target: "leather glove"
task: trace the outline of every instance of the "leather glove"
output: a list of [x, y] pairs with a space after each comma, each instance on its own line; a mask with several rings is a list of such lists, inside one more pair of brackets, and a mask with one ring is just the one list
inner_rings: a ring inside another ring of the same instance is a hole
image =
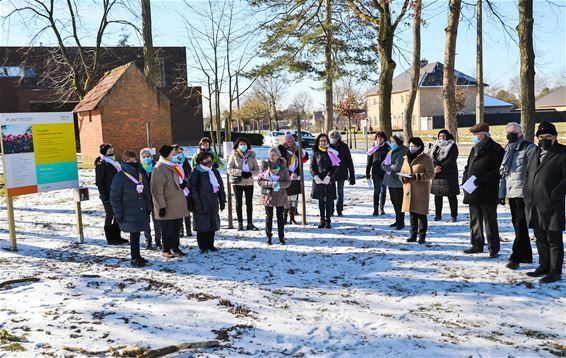
[[409, 180], [416, 181], [417, 179], [417, 178], [416, 174], [413, 174]]
[[116, 221], [121, 224], [122, 223], [124, 222], [124, 217], [122, 216], [116, 216]]
[[251, 172], [242, 172], [242, 178], [246, 179], [251, 178], [252, 175]]
[[326, 185], [330, 184], [331, 179], [330, 176], [327, 175], [322, 182], [325, 186]]
[[505, 206], [506, 204], [506, 199], [504, 198], [499, 198], [499, 203], [500, 205]]
[[161, 208], [159, 211], [159, 216], [162, 217], [166, 216], [166, 208], [164, 207], [165, 208]]
[[220, 203], [220, 207], [219, 205], [221, 211], [223, 211], [225, 208], [225, 203]]
[[315, 183], [318, 184], [322, 184], [322, 181], [318, 175], [314, 175], [316, 176], [313, 178]]
[[356, 182], [355, 178], [351, 177], [353, 178], [350, 178], [349, 183], [349, 185], [353, 186], [354, 184], [355, 186]]

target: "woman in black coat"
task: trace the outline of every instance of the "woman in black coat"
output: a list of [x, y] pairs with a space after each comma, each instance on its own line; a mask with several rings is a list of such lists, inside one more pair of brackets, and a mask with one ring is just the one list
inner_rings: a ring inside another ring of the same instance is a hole
[[322, 133], [316, 138], [313, 150], [313, 156], [310, 165], [310, 169], [313, 179], [311, 197], [318, 200], [319, 204], [320, 218], [320, 223], [317, 228], [331, 228], [331, 218], [334, 207], [334, 201], [336, 198], [336, 189], [335, 176], [338, 170], [340, 161], [337, 151], [329, 146], [329, 139], [326, 134]]
[[[189, 159], [185, 156], [183, 147], [177, 144], [172, 145], [177, 154], [173, 158], [173, 162], [182, 167], [184, 176], [185, 176], [185, 181], [188, 183], [192, 170], [191, 166], [189, 162]], [[184, 229], [183, 226], [183, 221], [181, 225], [180, 237], [184, 237], [184, 231], [186, 230], [186, 237], [192, 237], [191, 222], [191, 213], [184, 218]]]
[[152, 203], [148, 180], [145, 170], [138, 164], [135, 153], [131, 151], [124, 151], [123, 156], [122, 171], [114, 176], [110, 191], [110, 201], [121, 231], [130, 233], [131, 264], [136, 267], [143, 267], [148, 262], [140, 255], [140, 233], [149, 227], [149, 216], [151, 212]]
[[[297, 215], [298, 197], [302, 193], [300, 177], [299, 148], [298, 149], [297, 138], [293, 134], [287, 133], [285, 137], [285, 142], [278, 146], [281, 156], [288, 164], [289, 173], [291, 178], [291, 185], [286, 190], [288, 198], [288, 208], [285, 208], [284, 217], [286, 223], [289, 216], [289, 224], [297, 224], [294, 217]], [[302, 151], [302, 160], [304, 164], [309, 158], [308, 153], [303, 150]]]
[[191, 196], [196, 202], [195, 206], [199, 209], [194, 213], [193, 224], [193, 228], [197, 233], [197, 241], [201, 254], [210, 251], [218, 251], [214, 244], [214, 240], [215, 232], [220, 229], [220, 218], [219, 211], [224, 211], [226, 200], [226, 196], [221, 176], [217, 169], [213, 167], [213, 156], [211, 152], [200, 152], [196, 159], [197, 164], [190, 178], [190, 184]]
[[[383, 188], [383, 180], [385, 173], [382, 168], [381, 165], [388, 153], [390, 149], [386, 133], [382, 131], [376, 131], [374, 145], [368, 150], [367, 154], [366, 179], [372, 180], [372, 183], [374, 191], [373, 200], [374, 210], [372, 215], [376, 216], [380, 214], [384, 214], [383, 209], [380, 213], [380, 195]], [[382, 201], [386, 201], [384, 197]]]
[[443, 197], [447, 195], [451, 213], [451, 221], [456, 223], [458, 214], [458, 205], [457, 196], [460, 192], [459, 185], [457, 160], [459, 152], [453, 136], [445, 129], [442, 129], [438, 134], [438, 140], [431, 146], [430, 155], [433, 160], [435, 175], [432, 181], [431, 193], [435, 196], [435, 221], [442, 221], [442, 215]]

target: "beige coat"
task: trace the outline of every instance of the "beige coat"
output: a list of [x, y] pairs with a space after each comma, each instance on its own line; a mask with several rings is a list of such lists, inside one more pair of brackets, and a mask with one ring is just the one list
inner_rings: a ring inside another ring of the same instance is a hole
[[[154, 215], [157, 220], [171, 220], [183, 218], [188, 216], [187, 200], [179, 184], [179, 177], [173, 168], [169, 166], [157, 163], [152, 172], [150, 184], [154, 207]], [[162, 208], [166, 208], [166, 214], [163, 218], [159, 216], [159, 210]]]
[[[236, 177], [241, 177], [244, 162], [243, 160], [244, 156], [242, 152], [236, 149], [234, 149], [231, 154], [228, 161], [228, 167], [227, 171], [231, 178], [232, 179]], [[252, 175], [250, 178], [244, 178], [238, 183], [233, 183], [233, 185], [246, 186], [252, 186], [254, 183], [254, 177], [258, 175], [259, 171], [259, 168], [254, 151], [248, 158], [248, 163], [249, 169]]]
[[280, 190], [277, 192], [273, 192], [273, 186], [275, 182], [263, 179], [260, 175], [258, 178], [258, 183], [262, 190], [260, 198], [260, 203], [265, 206], [274, 207], [285, 207], [288, 203], [288, 197], [285, 189], [290, 186], [291, 182], [289, 171], [285, 159], [281, 158], [275, 163], [268, 161], [262, 162], [262, 170], [266, 170], [268, 168], [272, 168], [280, 166], [279, 179]]
[[402, 212], [411, 212], [427, 216], [429, 208], [429, 203], [431, 188], [431, 181], [434, 176], [434, 168], [432, 158], [426, 154], [420, 153], [410, 165], [407, 156], [404, 157], [404, 162], [400, 172], [409, 175], [416, 174], [416, 180], [404, 181], [403, 186], [403, 197]]

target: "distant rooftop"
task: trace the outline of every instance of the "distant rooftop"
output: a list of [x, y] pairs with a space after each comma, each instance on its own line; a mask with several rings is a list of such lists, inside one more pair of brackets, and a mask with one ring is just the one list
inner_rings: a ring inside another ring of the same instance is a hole
[[546, 95], [536, 100], [535, 105], [537, 107], [549, 107], [566, 106], [566, 86], [562, 86], [555, 89]]

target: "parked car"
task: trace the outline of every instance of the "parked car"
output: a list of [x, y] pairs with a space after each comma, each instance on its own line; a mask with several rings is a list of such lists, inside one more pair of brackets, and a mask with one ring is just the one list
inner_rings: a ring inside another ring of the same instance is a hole
[[282, 143], [280, 143], [280, 138], [284, 136], [286, 132], [284, 131], [271, 131], [265, 136], [264, 137], [263, 144], [266, 146], [277, 146]]
[[[301, 133], [302, 147], [307, 148], [311, 148], [314, 146], [316, 137], [311, 133], [307, 131], [301, 131]], [[290, 133], [298, 135], [298, 131], [296, 130], [289, 130]]]

